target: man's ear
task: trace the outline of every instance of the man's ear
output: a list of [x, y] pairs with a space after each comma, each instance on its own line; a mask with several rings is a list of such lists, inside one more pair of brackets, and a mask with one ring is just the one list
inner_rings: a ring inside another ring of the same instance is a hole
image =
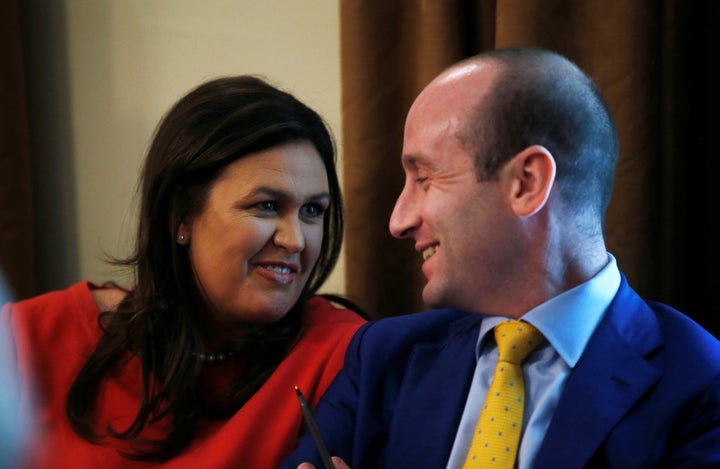
[[526, 148], [513, 157], [502, 170], [502, 177], [507, 180], [511, 207], [518, 216], [525, 217], [535, 214], [545, 206], [554, 183], [556, 172], [556, 164], [550, 151], [540, 145], [533, 145]]

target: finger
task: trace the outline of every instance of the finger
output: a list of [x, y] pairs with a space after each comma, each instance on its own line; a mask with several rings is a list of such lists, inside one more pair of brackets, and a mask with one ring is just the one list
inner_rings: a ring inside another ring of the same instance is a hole
[[[339, 457], [335, 456], [334, 456], [330, 459], [332, 459], [335, 469], [350, 469], [348, 465]], [[302, 468], [305, 469], [309, 469], [307, 468]]]

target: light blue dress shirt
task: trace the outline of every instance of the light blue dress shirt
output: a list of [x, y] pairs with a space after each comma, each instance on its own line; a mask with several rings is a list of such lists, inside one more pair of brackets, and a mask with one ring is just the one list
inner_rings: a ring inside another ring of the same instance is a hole
[[[547, 340], [528, 356], [523, 363], [526, 398], [521, 439], [516, 465], [517, 469], [527, 469], [531, 467], [555, 411], [567, 377], [580, 358], [591, 336], [618, 290], [620, 283], [620, 274], [615, 258], [609, 254], [609, 262], [596, 276], [584, 283], [553, 298], [529, 311], [521, 318], [538, 328]], [[461, 469], [469, 449], [476, 424], [497, 363], [497, 345], [491, 332], [496, 325], [508, 318], [488, 315], [482, 322], [476, 349], [477, 363], [472, 383], [448, 463], [447, 469]]]

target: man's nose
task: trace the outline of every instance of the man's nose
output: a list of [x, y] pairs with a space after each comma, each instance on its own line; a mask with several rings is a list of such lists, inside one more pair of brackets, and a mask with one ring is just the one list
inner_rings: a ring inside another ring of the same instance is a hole
[[389, 228], [392, 235], [400, 240], [411, 236], [412, 232], [420, 224], [420, 218], [416, 209], [416, 202], [410, 191], [406, 187], [399, 196], [396, 202], [389, 221]]

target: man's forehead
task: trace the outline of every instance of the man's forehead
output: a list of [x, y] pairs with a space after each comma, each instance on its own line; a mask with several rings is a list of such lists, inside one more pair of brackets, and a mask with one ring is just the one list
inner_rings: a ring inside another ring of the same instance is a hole
[[443, 72], [431, 82], [430, 87], [435, 86], [441, 87], [447, 85], [454, 86], [460, 83], [474, 84], [476, 85], [480, 82], [484, 82], [494, 77], [498, 71], [498, 63], [492, 60], [474, 58], [476, 59], [470, 59], [457, 65], [450, 67]]
[[438, 114], [451, 115], [459, 115], [464, 118], [468, 110], [473, 107], [488, 93], [497, 74], [497, 67], [488, 61], [478, 61], [468, 63], [451, 68], [442, 74], [428, 85], [419, 95], [411, 108], [411, 112], [416, 111], [426, 114], [434, 114], [439, 118]]
[[466, 78], [486, 68], [482, 62], [474, 62], [452, 68], [440, 75], [436, 81], [436, 84], [444, 84], [450, 82], [455, 82]]

